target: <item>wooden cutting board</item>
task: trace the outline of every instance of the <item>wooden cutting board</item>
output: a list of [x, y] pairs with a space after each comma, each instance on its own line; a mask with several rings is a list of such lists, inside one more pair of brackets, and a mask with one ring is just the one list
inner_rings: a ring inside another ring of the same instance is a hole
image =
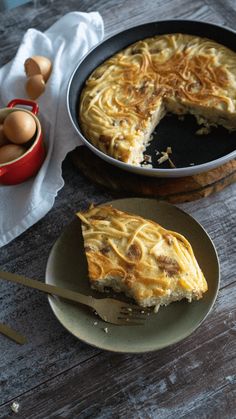
[[177, 178], [153, 178], [124, 171], [104, 161], [91, 152], [87, 147], [81, 146], [74, 150], [71, 154], [72, 159], [75, 165], [80, 171], [85, 176], [91, 181], [121, 196], [139, 196], [154, 197], [174, 203], [188, 202], [208, 196], [213, 193], [221, 190], [230, 184], [236, 181], [236, 160], [233, 160], [213, 170], [193, 176]]

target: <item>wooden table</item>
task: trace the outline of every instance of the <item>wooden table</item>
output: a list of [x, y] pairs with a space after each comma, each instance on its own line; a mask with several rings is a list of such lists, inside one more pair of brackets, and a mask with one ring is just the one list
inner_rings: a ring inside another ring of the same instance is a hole
[[[217, 301], [212, 312], [194, 334], [177, 344], [157, 352], [140, 355], [122, 355], [100, 351], [79, 341], [67, 332], [56, 320], [44, 295], [32, 290], [1, 281], [0, 305], [1, 309], [0, 320], [14, 327], [28, 337], [28, 344], [19, 346], [0, 335], [0, 417], [39, 418], [141, 418], [236, 418], [236, 322], [235, 305], [236, 283], [235, 279], [236, 187], [232, 185], [219, 193], [207, 198], [180, 206], [198, 220], [207, 230], [216, 245], [221, 265], [221, 286]], [[98, 10], [104, 18], [106, 36], [130, 26], [154, 20], [175, 18], [198, 19], [236, 28], [236, 3], [232, 0], [168, 0], [164, 1], [136, 0], [96, 0], [35, 1], [0, 14], [1, 30], [1, 46], [0, 65], [4, 64], [14, 56], [25, 30], [31, 26], [44, 31], [60, 17], [70, 11], [79, 10], [84, 12]], [[0, 264], [6, 270], [23, 274], [43, 281], [46, 263], [51, 247], [66, 225], [73, 219], [75, 211], [84, 208], [91, 202], [104, 202], [113, 198], [80, 175], [68, 157], [63, 164], [63, 174], [65, 185], [58, 195], [53, 208], [42, 220], [0, 251]], [[10, 406], [14, 400], [20, 403], [18, 415], [11, 412]]]

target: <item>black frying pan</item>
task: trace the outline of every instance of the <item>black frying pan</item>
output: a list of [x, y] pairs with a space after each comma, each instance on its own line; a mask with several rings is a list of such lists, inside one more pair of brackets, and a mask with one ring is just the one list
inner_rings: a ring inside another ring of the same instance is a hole
[[152, 162], [156, 161], [156, 150], [164, 151], [170, 145], [173, 153], [171, 157], [177, 168], [173, 169], [169, 167], [169, 163], [165, 162], [161, 166], [157, 165], [153, 168], [137, 167], [119, 161], [106, 155], [95, 147], [83, 136], [78, 119], [79, 100], [80, 94], [86, 80], [94, 69], [108, 58], [129, 45], [139, 40], [160, 34], [179, 33], [184, 33], [212, 39], [228, 47], [236, 53], [236, 33], [231, 30], [208, 23], [183, 20], [171, 20], [167, 21], [153, 22], [131, 28], [103, 41], [87, 54], [78, 65], [73, 73], [68, 86], [67, 99], [68, 111], [72, 122], [82, 141], [95, 153], [108, 162], [126, 170], [150, 176], [173, 177], [186, 176], [209, 170], [221, 165], [236, 157], [236, 133], [230, 133], [222, 127], [214, 128], [209, 135], [199, 137], [195, 133], [199, 126], [192, 115], [186, 116], [184, 121], [180, 121], [175, 115], [165, 116], [158, 125], [150, 145], [146, 153], [153, 156]]

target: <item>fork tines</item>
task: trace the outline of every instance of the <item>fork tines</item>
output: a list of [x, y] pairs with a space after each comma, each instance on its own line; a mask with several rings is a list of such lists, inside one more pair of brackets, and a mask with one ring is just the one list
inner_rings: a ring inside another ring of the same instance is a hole
[[135, 321], [137, 320], [132, 318], [118, 317], [118, 320], [123, 322], [119, 324], [121, 324], [122, 325], [138, 326], [142, 326], [144, 325], [143, 318], [142, 321]]
[[135, 306], [123, 306], [122, 308], [121, 306], [120, 315], [123, 316], [127, 316], [125, 317], [120, 317], [118, 318], [124, 320], [127, 322], [132, 322], [133, 325], [133, 320], [139, 320], [143, 322], [146, 320], [147, 311], [146, 311], [139, 307]]

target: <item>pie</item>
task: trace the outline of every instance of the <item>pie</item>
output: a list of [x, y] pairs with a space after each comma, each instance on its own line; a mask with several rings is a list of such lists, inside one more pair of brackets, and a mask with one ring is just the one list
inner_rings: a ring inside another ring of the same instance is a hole
[[139, 41], [123, 50], [107, 60], [94, 71], [87, 80], [80, 99], [79, 118], [82, 131], [89, 141], [103, 152], [119, 160], [134, 165], [140, 165], [144, 158], [143, 153], [158, 122], [169, 112], [179, 115], [190, 113], [196, 117], [198, 123], [208, 129], [210, 125], [221, 125], [230, 130], [236, 130], [236, 112], [235, 108], [236, 100], [236, 54], [227, 48], [209, 39], [182, 34], [170, 34], [150, 38]]
[[151, 138], [151, 134], [160, 120], [169, 112], [179, 115], [193, 114], [202, 128], [202, 133], [207, 133], [210, 126], [221, 125], [229, 130], [236, 130], [236, 53], [212, 40], [184, 34], [177, 33], [157, 36], [136, 42], [107, 60], [94, 70], [86, 82], [80, 97], [79, 114], [80, 125], [85, 136], [94, 146], [114, 158], [132, 165], [140, 165], [144, 158], [143, 154], [147, 145]]
[[197, 262], [190, 244], [181, 234], [167, 230], [156, 223], [136, 215], [120, 211], [108, 205], [91, 207], [86, 211], [76, 213], [81, 221], [85, 252], [88, 264], [88, 270], [91, 287], [103, 292], [107, 286], [117, 292], [122, 292], [135, 300], [137, 304], [144, 307], [166, 305], [174, 301], [185, 299], [189, 301], [201, 298], [208, 288], [206, 280]]

